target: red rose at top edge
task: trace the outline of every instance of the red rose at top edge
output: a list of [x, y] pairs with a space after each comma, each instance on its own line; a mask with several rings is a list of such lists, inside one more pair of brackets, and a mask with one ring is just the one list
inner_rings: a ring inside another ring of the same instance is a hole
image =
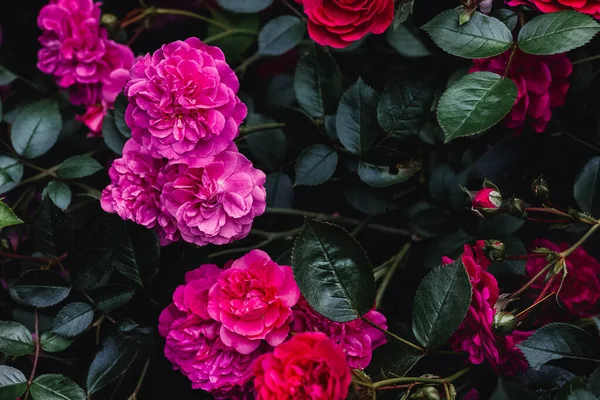
[[304, 11], [308, 18], [308, 31], [311, 38], [318, 43], [336, 48], [343, 48], [360, 39], [368, 33], [381, 34], [388, 28], [394, 18], [394, 0], [295, 0], [304, 7]]
[[543, 13], [547, 13], [565, 10], [572, 10], [591, 15], [593, 17], [600, 20], [600, 2], [597, 0], [507, 0], [506, 3], [511, 6], [528, 5], [533, 5]]

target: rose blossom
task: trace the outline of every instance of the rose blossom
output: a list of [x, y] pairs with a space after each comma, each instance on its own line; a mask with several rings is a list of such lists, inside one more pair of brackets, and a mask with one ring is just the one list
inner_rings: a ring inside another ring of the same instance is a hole
[[[309, 304], [303, 296], [293, 309], [294, 319], [292, 325], [292, 331], [296, 333], [303, 332], [323, 332], [336, 343], [339, 344], [346, 355], [347, 362], [350, 367], [363, 369], [367, 367], [371, 360], [373, 350], [387, 342], [385, 334], [359, 319], [350, 322], [340, 323], [329, 320], [318, 313], [309, 305]], [[365, 318], [384, 329], [387, 329], [386, 320], [385, 315], [373, 310], [364, 315]]]
[[255, 378], [254, 384], [256, 392], [257, 400], [304, 399], [319, 400], [323, 399], [332, 400], [345, 400], [348, 394], [348, 390], [352, 377], [342, 349], [324, 334], [320, 332], [306, 332], [295, 335], [288, 341], [277, 346], [272, 353], [264, 354], [257, 359], [253, 367]]
[[[579, 317], [591, 317], [598, 313], [597, 303], [600, 296], [600, 281], [598, 277], [600, 270], [600, 263], [586, 252], [582, 247], [578, 247], [573, 253], [566, 257], [567, 274], [562, 283], [562, 274], [550, 285], [549, 292], [556, 292], [561, 302], [572, 315]], [[571, 246], [567, 243], [556, 244], [546, 239], [537, 239], [532, 243], [531, 248], [545, 248], [557, 252], [563, 251]], [[533, 277], [548, 264], [544, 258], [533, 258], [526, 261], [526, 271], [529, 277]], [[542, 279], [538, 279], [531, 287], [539, 293], [546, 284]]]
[[252, 364], [258, 355], [259, 351], [244, 355], [225, 345], [219, 337], [220, 324], [208, 317], [207, 308], [210, 288], [217, 282], [221, 270], [216, 265], [206, 264], [195, 270], [187, 273], [185, 277], [185, 284], [178, 287], [174, 292], [173, 301], [159, 316], [159, 333], [166, 339], [164, 352], [167, 359], [173, 363], [174, 369], [179, 370], [191, 380], [193, 388], [212, 392], [222, 398], [230, 398], [233, 393], [241, 393], [251, 378]]
[[538, 8], [542, 13], [549, 13], [564, 10], [572, 10], [591, 15], [596, 19], [600, 19], [600, 3], [596, 0], [507, 0], [506, 3], [511, 6], [515, 6], [523, 5], [530, 6], [532, 5]]
[[126, 114], [126, 122], [132, 129], [132, 137], [155, 157], [162, 157], [188, 164], [219, 153], [228, 147], [239, 131], [239, 126], [247, 114], [247, 108], [236, 95], [239, 88], [239, 82], [234, 72], [225, 61], [225, 56], [219, 48], [205, 45], [198, 38], [190, 38], [184, 41], [178, 41], [164, 45], [159, 50], [140, 59], [131, 69], [131, 79], [127, 84], [124, 91], [130, 102]]
[[225, 151], [216, 156], [211, 164], [201, 168], [194, 168], [184, 164], [169, 165], [159, 177], [160, 182], [165, 182], [160, 199], [162, 211], [177, 220], [177, 226], [184, 240], [202, 246], [210, 243], [219, 245], [226, 244], [246, 237], [250, 231], [253, 219], [264, 212], [266, 204], [266, 192], [264, 186], [266, 178], [263, 172], [253, 167], [250, 161], [236, 151]]
[[394, 0], [295, 0], [304, 7], [304, 11], [308, 18], [308, 31], [311, 38], [321, 45], [337, 48], [343, 48], [360, 39], [368, 33], [381, 34], [388, 28], [394, 17]]
[[500, 193], [496, 190], [489, 188], [484, 188], [474, 193], [471, 203], [471, 209], [476, 213], [481, 216], [487, 213], [493, 213], [499, 210], [502, 204], [502, 197]]
[[[546, 56], [530, 55], [516, 49], [507, 76], [514, 81], [518, 89], [518, 94], [514, 105], [511, 111], [505, 118], [505, 124], [519, 134], [523, 130], [526, 120], [537, 133], [543, 132], [546, 128], [552, 114], [551, 110], [562, 105], [565, 100], [566, 93], [570, 85], [568, 78], [572, 72], [572, 64], [565, 54], [559, 54]], [[498, 56], [484, 59], [475, 59], [469, 72], [488, 71], [504, 75], [512, 50], [510, 50]]]
[[209, 294], [208, 313], [215, 320], [222, 323], [220, 334], [221, 339], [227, 346], [232, 346], [238, 351], [244, 354], [248, 354], [256, 350], [263, 339], [271, 346], [276, 346], [281, 343], [287, 338], [292, 317], [291, 307], [295, 305], [299, 298], [300, 292], [294, 279], [291, 267], [278, 265], [264, 252], [260, 250], [253, 250], [240, 259], [236, 260], [220, 275], [217, 283], [211, 289]]

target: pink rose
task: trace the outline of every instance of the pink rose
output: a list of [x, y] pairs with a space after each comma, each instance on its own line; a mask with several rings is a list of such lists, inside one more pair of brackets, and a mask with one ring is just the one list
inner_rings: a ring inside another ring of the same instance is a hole
[[347, 365], [343, 350], [324, 334], [319, 332], [306, 332], [295, 335], [288, 341], [277, 346], [272, 353], [264, 354], [257, 359], [253, 367], [255, 378], [254, 384], [257, 400], [276, 400], [297, 398], [315, 400], [345, 400], [348, 394], [348, 389], [352, 379], [350, 369]]
[[231, 346], [241, 353], [248, 354], [256, 350], [264, 339], [270, 346], [276, 346], [284, 341], [289, 333], [289, 326], [293, 317], [291, 308], [296, 304], [300, 296], [300, 292], [294, 279], [291, 267], [278, 265], [264, 252], [260, 250], [253, 250], [239, 259], [234, 261], [219, 277], [217, 284], [212, 287], [209, 294], [208, 313], [215, 320], [222, 323], [220, 334], [221, 339], [226, 345]]
[[600, 19], [600, 3], [596, 0], [507, 0], [506, 3], [511, 6], [515, 6], [524, 5], [529, 6], [533, 5], [543, 13], [549, 13], [564, 10], [572, 10], [591, 15], [596, 19]]
[[497, 211], [501, 207], [502, 203], [502, 198], [501, 194], [497, 191], [493, 189], [489, 188], [483, 188], [476, 193], [472, 199], [472, 210], [476, 211], [491, 212]]
[[247, 108], [236, 95], [239, 88], [239, 82], [234, 72], [226, 62], [223, 53], [219, 48], [205, 45], [198, 38], [190, 38], [184, 41], [178, 41], [164, 45], [159, 50], [140, 59], [131, 69], [131, 79], [127, 84], [124, 91], [130, 102], [126, 114], [126, 122], [132, 130], [132, 137], [155, 157], [165, 157], [172, 161], [178, 160], [182, 163], [215, 155], [227, 148], [239, 132], [239, 126], [247, 114]]

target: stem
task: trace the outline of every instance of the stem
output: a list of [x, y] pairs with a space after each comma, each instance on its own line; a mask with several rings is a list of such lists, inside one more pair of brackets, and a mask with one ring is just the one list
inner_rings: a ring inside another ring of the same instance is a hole
[[425, 349], [405, 339], [404, 339], [397, 335], [384, 329], [365, 318], [363, 315], [360, 315], [359, 318], [374, 328], [398, 341], [403, 343], [421, 352], [425, 352]]
[[507, 77], [507, 75], [517, 49], [517, 45], [515, 44], [513, 44], [512, 49], [505, 71], [503, 75], [503, 79]]
[[522, 287], [517, 291], [513, 293], [509, 296], [509, 299], [513, 299], [513, 298], [517, 297], [524, 292], [538, 279], [548, 270], [553, 263], [550, 263], [543, 268]]
[[4, 252], [0, 252], [0, 257], [8, 258], [17, 260], [30, 261], [37, 262], [42, 264], [53, 263], [62, 260], [66, 258], [68, 254], [66, 253], [59, 257], [55, 258], [49, 258], [29, 256], [12, 253]]
[[512, 256], [508, 255], [504, 257], [504, 259], [509, 260], [526, 260], [534, 258], [544, 258], [548, 255], [535, 253], [529, 253], [531, 254], [520, 255], [516, 255]]
[[134, 391], [128, 399], [129, 400], [133, 400], [137, 399], [137, 394], [138, 394], [140, 390], [148, 369], [150, 362], [150, 358], [148, 358], [145, 364], [139, 379], [136, 387]]
[[31, 373], [29, 378], [27, 382], [27, 391], [25, 395], [25, 400], [27, 400], [29, 395], [30, 389], [31, 386], [35, 377], [36, 372], [40, 353], [40, 346], [41, 348], [39, 333], [39, 316], [37, 308], [34, 310], [35, 332], [36, 339], [35, 342], [35, 356], [33, 365]]
[[393, 261], [391, 265], [388, 269], [386, 274], [381, 284], [377, 293], [376, 300], [376, 308], [378, 309], [381, 305], [385, 292], [395, 272], [410, 249], [412, 242], [407, 242], [398, 253], [394, 256]]
[[289, 0], [282, 0], [283, 4], [287, 7], [303, 21], [306, 22], [306, 16], [304, 15], [291, 4], [287, 1]]
[[235, 69], [235, 73], [239, 75], [243, 76], [246, 70], [249, 66], [260, 58], [260, 54], [258, 52], [249, 57], [241, 64]]
[[266, 239], [254, 245], [243, 247], [234, 248], [221, 251], [210, 254], [207, 258], [212, 259], [227, 255], [241, 253], [245, 253], [255, 249], [260, 248], [266, 246], [274, 241], [278, 239], [292, 237], [299, 233], [302, 228], [295, 228], [288, 231], [280, 232], [270, 232], [254, 229], [250, 233], [259, 236], [265, 237]]
[[596, 151], [600, 151], [600, 148], [597, 147], [575, 136], [567, 132], [564, 133], [564, 134], [579, 143], [583, 145]]
[[564, 224], [571, 223], [574, 221], [565, 219], [559, 220], [553, 220], [533, 218], [527, 218], [527, 220], [531, 222], [546, 223], [554, 223], [552, 224], [559, 223]]
[[201, 20], [207, 23], [225, 30], [229, 30], [230, 26], [226, 24], [210, 18], [185, 10], [174, 9], [162, 8], [153, 9], [155, 14], [170, 15], [174, 15], [185, 16], [196, 19]]
[[279, 123], [275, 122], [276, 123], [270, 123], [240, 128], [240, 136], [245, 135], [246, 135], [257, 132], [272, 130], [281, 128], [287, 126], [283, 123]]
[[442, 384], [451, 382], [461, 377], [470, 371], [470, 367], [467, 367], [450, 376], [446, 378], [435, 378], [413, 377], [403, 377], [390, 379], [376, 382], [373, 384], [373, 388], [378, 389], [386, 386], [405, 383], [411, 383], [415, 382], [422, 383], [427, 383]]
[[203, 41], [204, 44], [210, 44], [217, 41], [227, 37], [235, 35], [256, 36], [257, 34], [256, 32], [251, 30], [245, 29], [239, 29], [235, 28], [233, 29], [229, 29], [225, 31], [206, 38]]
[[582, 59], [580, 60], [573, 61], [572, 64], [575, 65], [591, 61], [598, 59], [600, 59], [600, 55], [593, 55], [595, 56], [590, 56]]
[[568, 214], [558, 210], [551, 208], [537, 208], [533, 207], [531, 208], [525, 208], [526, 213], [527, 212], [540, 212], [552, 214], [557, 215], [568, 218], [571, 220], [573, 219], [571, 215]]
[[515, 319], [525, 315], [527, 313], [532, 309], [546, 300], [552, 296], [556, 294], [556, 292], [553, 292], [540, 299], [540, 295], [538, 298], [532, 305], [515, 315]]
[[59, 165], [56, 166], [51, 168], [47, 170], [44, 170], [38, 174], [34, 176], [27, 179], [23, 180], [16, 185], [15, 187], [21, 186], [25, 186], [24, 185], [42, 180], [48, 177], [56, 177], [56, 173], [55, 173], [58, 169]]
[[[274, 208], [268, 207], [265, 212], [266, 214], [277, 215], [300, 216], [322, 221], [335, 222], [349, 225], [358, 226], [363, 222], [359, 220], [341, 216], [334, 216], [327, 214], [294, 209]], [[410, 237], [411, 233], [409, 230], [389, 227], [377, 224], [369, 223], [365, 226], [369, 229], [383, 233]]]
[[584, 235], [584, 236], [579, 239], [576, 243], [566, 250], [563, 251], [557, 254], [561, 257], [565, 258], [569, 256], [571, 254], [587, 240], [596, 230], [600, 228], [600, 223], [597, 223], [591, 227]]

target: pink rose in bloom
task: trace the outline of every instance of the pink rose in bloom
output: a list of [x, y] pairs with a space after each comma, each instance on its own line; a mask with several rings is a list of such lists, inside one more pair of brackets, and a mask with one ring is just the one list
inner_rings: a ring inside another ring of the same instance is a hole
[[304, 11], [308, 18], [308, 31], [311, 38], [321, 45], [337, 48], [343, 48], [360, 39], [368, 33], [381, 34], [389, 27], [394, 17], [394, 0], [295, 0], [304, 7]]
[[167, 359], [173, 363], [174, 369], [179, 370], [192, 381], [192, 387], [215, 393], [218, 398], [242, 398], [243, 390], [252, 377], [252, 364], [261, 352], [257, 350], [249, 354], [242, 354], [224, 344], [219, 337], [220, 323], [209, 318], [207, 310], [210, 289], [217, 281], [222, 271], [215, 265], [207, 264], [186, 274], [185, 284], [178, 287], [173, 296], [173, 302], [160, 314], [158, 331], [166, 340], [164, 352]]
[[572, 10], [591, 15], [596, 19], [600, 19], [600, 3], [596, 0], [507, 0], [506, 3], [511, 6], [515, 7], [520, 5], [533, 6], [540, 10], [542, 13], [549, 13], [564, 10]]
[[318, 400], [345, 400], [348, 394], [348, 389], [351, 382], [351, 371], [346, 362], [345, 356], [340, 346], [336, 344], [324, 334], [320, 332], [306, 332], [295, 335], [288, 341], [277, 346], [272, 353], [264, 354], [257, 359], [253, 367], [255, 378], [254, 384], [257, 400], [303, 399]]
[[178, 228], [184, 240], [201, 246], [209, 244], [227, 244], [246, 237], [250, 231], [253, 219], [264, 212], [266, 204], [266, 192], [264, 186], [266, 178], [263, 172], [253, 167], [250, 161], [241, 154], [233, 151], [225, 151], [214, 157], [213, 163], [201, 168], [193, 168], [185, 164], [177, 164], [168, 166], [159, 178], [164, 184], [160, 201], [163, 212], [176, 219]]
[[[318, 313], [310, 306], [303, 296], [298, 303], [294, 306], [293, 311], [294, 319], [292, 325], [292, 332], [296, 333], [305, 332], [323, 332], [332, 340], [336, 343], [339, 344], [346, 355], [348, 365], [352, 368], [364, 369], [368, 366], [371, 360], [373, 350], [387, 342], [385, 335], [380, 331], [374, 328], [370, 325], [359, 319], [350, 322], [340, 323], [329, 320]], [[364, 315], [366, 319], [387, 330], [386, 319], [384, 315], [373, 310]]]
[[[567, 274], [561, 287], [562, 274], [550, 285], [549, 292], [558, 292], [558, 297], [570, 314], [579, 317], [590, 317], [598, 314], [597, 302], [600, 297], [600, 282], [598, 278], [600, 271], [600, 263], [586, 252], [583, 248], [579, 247], [570, 255], [566, 258]], [[546, 239], [537, 239], [531, 245], [532, 249], [544, 247], [556, 252], [564, 251], [571, 246], [567, 243], [556, 244]], [[548, 264], [544, 258], [532, 258], [526, 262], [526, 272], [531, 278]], [[547, 283], [540, 278], [530, 287], [540, 292]]]
[[198, 38], [190, 38], [184, 41], [178, 41], [164, 45], [159, 50], [140, 59], [131, 69], [131, 79], [124, 89], [130, 103], [126, 113], [126, 122], [132, 129], [132, 137], [155, 157], [165, 157], [172, 161], [178, 159], [182, 163], [188, 163], [197, 159], [213, 156], [226, 149], [239, 132], [239, 126], [247, 114], [247, 108], [236, 95], [239, 88], [238, 78], [226, 62], [224, 54], [219, 48], [205, 45]]
[[166, 244], [178, 239], [178, 234], [176, 230], [174, 220], [168, 215], [163, 214], [159, 208], [158, 201], [161, 189], [157, 184], [157, 177], [159, 172], [165, 165], [164, 161], [153, 158], [133, 140], [128, 140], [123, 149], [123, 157], [114, 161], [108, 172], [112, 183], [103, 190], [101, 198], [101, 205], [104, 211], [111, 213], [117, 213], [123, 220], [130, 220], [147, 228], [156, 230], [161, 240], [161, 244]]
[[220, 334], [221, 339], [226, 345], [231, 346], [241, 353], [248, 354], [256, 350], [264, 339], [270, 346], [277, 346], [287, 338], [292, 318], [292, 308], [297, 302], [300, 296], [300, 292], [294, 279], [291, 267], [278, 265], [264, 252], [260, 250], [253, 250], [241, 258], [235, 261], [220, 275], [217, 283], [211, 289], [209, 295], [208, 312], [211, 318], [222, 323]]
[[[551, 110], [562, 105], [565, 100], [566, 93], [570, 85], [568, 78], [572, 72], [572, 64], [565, 54], [559, 54], [547, 56], [530, 55], [517, 50], [514, 56], [507, 74], [515, 83], [518, 89], [518, 95], [512, 110], [505, 118], [505, 124], [514, 130], [516, 134], [520, 134], [524, 127], [526, 121], [538, 133], [544, 132], [552, 114]], [[501, 55], [490, 58], [473, 60], [473, 65], [469, 72], [488, 71], [503, 75], [510, 58], [511, 49]]]

